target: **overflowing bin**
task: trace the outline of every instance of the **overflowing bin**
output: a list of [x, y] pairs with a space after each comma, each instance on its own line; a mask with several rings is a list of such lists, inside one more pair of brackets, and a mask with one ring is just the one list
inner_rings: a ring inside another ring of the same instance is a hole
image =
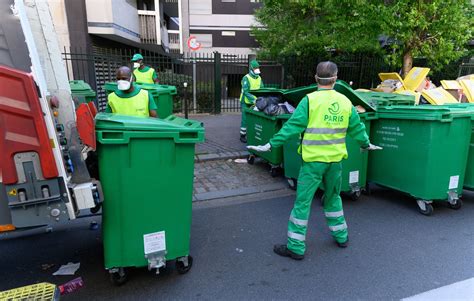
[[372, 143], [383, 147], [383, 151], [371, 152], [369, 158], [368, 178], [369, 182], [404, 192], [416, 198], [421, 213], [430, 216], [433, 212], [432, 201], [448, 202], [449, 207], [456, 209], [462, 204], [459, 198], [462, 192], [468, 156], [471, 133], [471, 114], [465, 110], [457, 110], [444, 107], [426, 106], [409, 107], [405, 106], [393, 106], [384, 108], [378, 109], [378, 119], [372, 122], [371, 139]]
[[[346, 145], [348, 152], [348, 159], [342, 161], [342, 180], [341, 191], [350, 195], [352, 199], [357, 200], [360, 196], [361, 190], [365, 188], [367, 171], [368, 153], [360, 151], [360, 145], [353, 139], [349, 136], [346, 136]], [[298, 176], [302, 162], [301, 154], [298, 151], [301, 140], [301, 136], [294, 136], [283, 146], [284, 168], [284, 172], [289, 184], [290, 188], [296, 189]], [[342, 81], [337, 81], [335, 85], [334, 89], [349, 98], [354, 105], [363, 107], [366, 112], [359, 114], [361, 121], [365, 124], [367, 133], [370, 134], [370, 121], [376, 118], [376, 114], [373, 112], [375, 104], [368, 102], [357, 94], [348, 84]]]
[[[280, 130], [283, 124], [291, 115], [287, 114], [272, 116], [266, 115], [265, 113], [256, 111], [251, 108], [244, 108], [244, 111], [247, 117], [247, 145], [262, 145], [268, 143], [273, 136]], [[267, 88], [251, 91], [252, 94], [258, 97], [263, 96], [274, 96], [279, 97], [283, 101], [288, 101], [291, 105], [296, 106], [305, 95], [314, 91], [318, 88], [314, 85], [287, 90], [271, 88]], [[268, 152], [258, 152], [253, 150], [249, 150], [248, 162], [252, 165], [256, 156], [260, 157], [271, 165], [271, 176], [277, 176], [280, 172], [283, 161], [283, 147], [277, 147]]]
[[[148, 91], [152, 96], [157, 106], [157, 113], [159, 118], [164, 119], [171, 115], [173, 112], [173, 97], [177, 94], [177, 90], [175, 86], [155, 84], [134, 84]], [[117, 82], [109, 82], [104, 85], [104, 89], [108, 95], [112, 92], [116, 91], [117, 87]]]
[[145, 267], [158, 269], [166, 265], [166, 261], [175, 260], [178, 272], [185, 273], [191, 268], [192, 258], [189, 254], [195, 144], [204, 140], [204, 129], [201, 123], [172, 116], [165, 119], [130, 117], [121, 115], [100, 113], [96, 117], [96, 132], [98, 143], [98, 157], [100, 177], [104, 195], [103, 212], [103, 236], [105, 268], [110, 271], [111, 279], [116, 285], [126, 282], [126, 267]]
[[89, 84], [82, 80], [71, 80], [73, 81], [69, 81], [71, 91], [71, 95], [76, 106], [77, 108], [81, 103], [85, 103], [94, 102], [96, 98], [96, 94], [95, 91], [91, 88]]

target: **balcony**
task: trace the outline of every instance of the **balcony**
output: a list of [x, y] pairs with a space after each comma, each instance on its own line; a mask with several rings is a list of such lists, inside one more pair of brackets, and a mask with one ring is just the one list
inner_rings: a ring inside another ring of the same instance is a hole
[[160, 24], [159, 19], [155, 11], [138, 10], [139, 22], [140, 35], [140, 39], [141, 43], [148, 44], [156, 44], [161, 45], [167, 51], [177, 53], [181, 52], [180, 43], [180, 30], [169, 30], [163, 25], [165, 24]]

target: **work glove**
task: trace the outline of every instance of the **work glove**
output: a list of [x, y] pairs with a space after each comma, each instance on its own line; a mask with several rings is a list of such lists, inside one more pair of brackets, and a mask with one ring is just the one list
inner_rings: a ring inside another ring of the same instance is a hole
[[368, 144], [370, 145], [366, 148], [361, 149], [364, 151], [382, 150], [383, 149], [382, 147], [374, 145], [370, 143]]
[[271, 145], [272, 144], [268, 143], [264, 145], [252, 146], [247, 146], [247, 149], [252, 150], [254, 150], [260, 152], [267, 152], [271, 150]]

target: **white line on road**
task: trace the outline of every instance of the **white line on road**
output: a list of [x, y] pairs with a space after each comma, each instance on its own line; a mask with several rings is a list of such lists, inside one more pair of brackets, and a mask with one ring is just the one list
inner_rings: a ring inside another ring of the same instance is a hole
[[406, 298], [402, 299], [402, 301], [447, 301], [445, 300], [454, 301], [474, 301], [474, 277], [466, 280], [458, 282], [435, 289], [416, 295]]

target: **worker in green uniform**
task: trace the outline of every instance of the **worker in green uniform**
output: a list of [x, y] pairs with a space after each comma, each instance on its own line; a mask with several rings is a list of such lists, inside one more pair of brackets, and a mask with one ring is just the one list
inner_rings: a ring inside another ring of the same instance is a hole
[[118, 69], [116, 74], [117, 84], [117, 90], [108, 95], [108, 100], [106, 109], [106, 113], [114, 113], [124, 115], [140, 117], [157, 117], [157, 107], [151, 94], [146, 90], [142, 89], [133, 83], [132, 73], [129, 67], [123, 66]]
[[249, 73], [242, 78], [241, 83], [241, 90], [240, 101], [242, 110], [241, 116], [240, 141], [246, 144], [247, 140], [246, 136], [247, 132], [246, 115], [243, 109], [246, 107], [249, 107], [255, 104], [256, 97], [248, 92], [251, 90], [255, 90], [258, 89], [263, 88], [263, 82], [260, 76], [260, 72], [259, 65], [258, 61], [252, 60], [250, 63]]
[[151, 67], [147, 66], [143, 63], [143, 56], [140, 54], [134, 54], [132, 58], [133, 68], [133, 75], [135, 78], [135, 82], [139, 84], [158, 84], [158, 77], [155, 70]]
[[322, 182], [324, 189], [324, 211], [328, 226], [335, 241], [339, 247], [345, 248], [348, 244], [348, 235], [347, 226], [343, 212], [342, 201], [340, 197], [341, 179], [341, 161], [348, 157], [345, 141], [347, 133], [356, 140], [364, 150], [375, 150], [381, 148], [370, 143], [364, 125], [360, 120], [358, 113], [348, 98], [333, 89], [337, 76], [337, 65], [330, 61], [317, 64], [316, 79], [319, 90], [309, 94], [303, 98], [291, 117], [277, 134], [265, 145], [247, 147], [251, 149], [264, 152], [282, 146], [289, 137], [303, 133], [300, 149], [303, 161], [298, 178], [297, 194], [295, 202], [289, 218], [287, 244], [275, 245], [273, 251], [279, 255], [298, 260], [304, 259], [306, 233], [311, 204], [314, 194]]

